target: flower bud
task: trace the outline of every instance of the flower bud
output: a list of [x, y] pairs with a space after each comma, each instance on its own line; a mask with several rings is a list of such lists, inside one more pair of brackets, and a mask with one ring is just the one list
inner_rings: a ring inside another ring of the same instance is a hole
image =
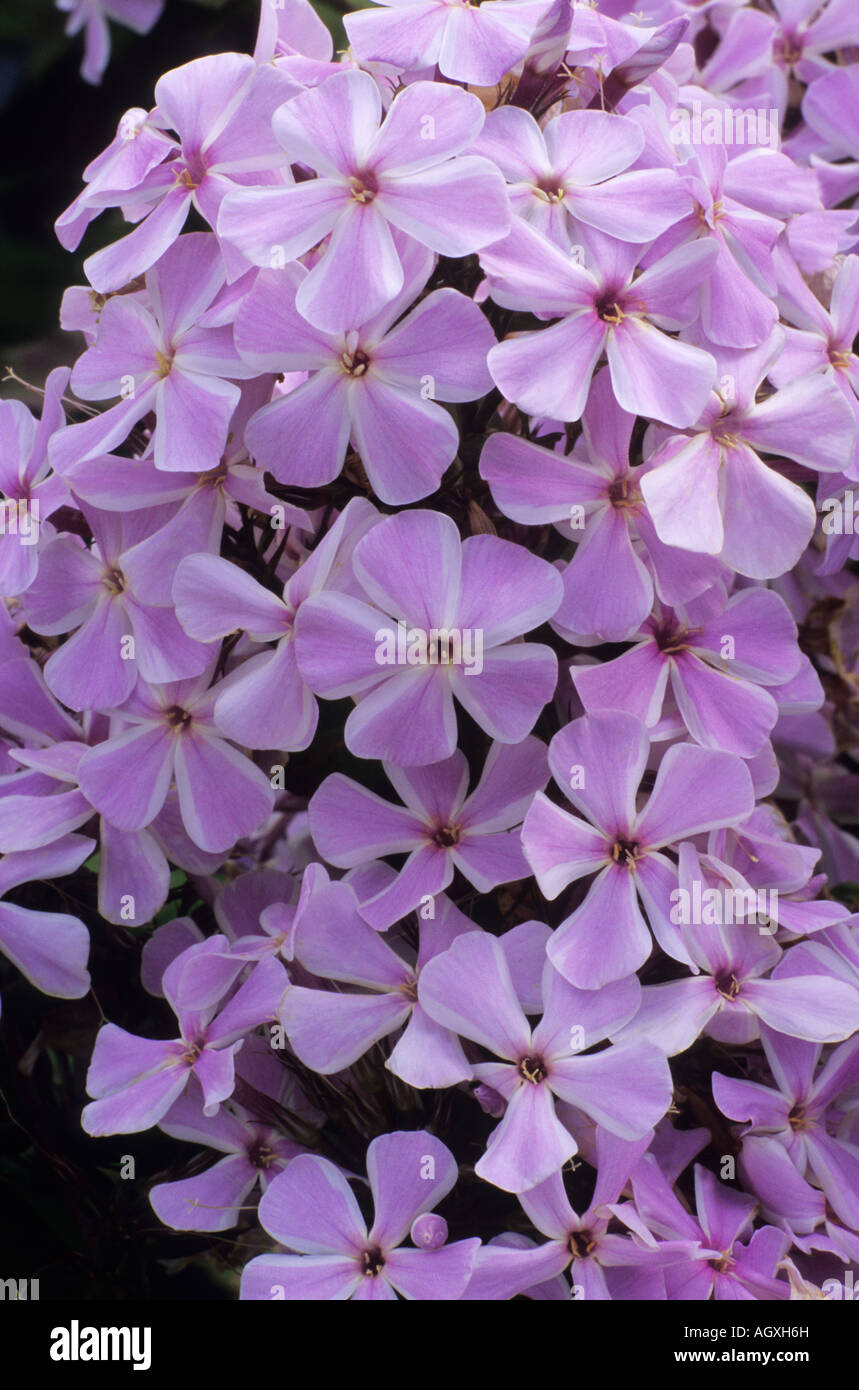
[[434, 1250], [443, 1246], [447, 1238], [448, 1230], [447, 1223], [444, 1218], [433, 1213], [424, 1213], [416, 1218], [411, 1227], [410, 1235], [415, 1246], [421, 1249]]

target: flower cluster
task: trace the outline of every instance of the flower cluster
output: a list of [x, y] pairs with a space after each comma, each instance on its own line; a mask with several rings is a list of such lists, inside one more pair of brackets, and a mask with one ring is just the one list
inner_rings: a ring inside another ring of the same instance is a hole
[[[71, 250], [105, 209], [120, 209], [132, 229], [84, 262], [89, 284], [66, 291], [61, 323], [86, 341], [74, 367], [48, 377], [40, 421], [17, 401], [3, 401], [0, 651], [0, 948], [35, 987], [62, 1000], [87, 995], [89, 929], [140, 928], [142, 986], [163, 1008], [166, 1038], [142, 1037], [108, 1017], [94, 1041], [82, 1125], [91, 1137], [160, 1128], [211, 1157], [154, 1184], [148, 1198], [163, 1223], [180, 1231], [237, 1232], [243, 1299], [781, 1299], [832, 1295], [859, 1252], [859, 870], [859, 730], [854, 488], [859, 498], [859, 236], [853, 203], [859, 179], [859, 11], [838, 1], [573, 3], [569, 0], [389, 0], [348, 16], [343, 55], [304, 0], [264, 1], [256, 53], [205, 56], [160, 78], [153, 108], [128, 110], [56, 231]], [[89, 917], [16, 903], [15, 889], [66, 876]], [[160, 7], [113, 2], [105, 10], [144, 22]]]

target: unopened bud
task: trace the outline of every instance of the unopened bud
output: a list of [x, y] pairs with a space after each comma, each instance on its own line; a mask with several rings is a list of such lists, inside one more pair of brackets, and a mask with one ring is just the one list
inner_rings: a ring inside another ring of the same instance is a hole
[[445, 1244], [448, 1233], [448, 1226], [444, 1218], [434, 1213], [424, 1213], [416, 1218], [411, 1227], [410, 1236], [415, 1246], [422, 1249], [434, 1250], [439, 1248]]

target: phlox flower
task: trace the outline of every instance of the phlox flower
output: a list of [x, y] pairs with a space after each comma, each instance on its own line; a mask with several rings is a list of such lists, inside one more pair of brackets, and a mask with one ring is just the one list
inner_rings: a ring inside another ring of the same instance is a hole
[[187, 949], [166, 969], [163, 990], [179, 1022], [180, 1037], [165, 1042], [137, 1036], [109, 1022], [98, 1033], [87, 1077], [87, 1092], [93, 1099], [84, 1109], [81, 1122], [85, 1131], [92, 1136], [143, 1131], [158, 1123], [187, 1088], [193, 1074], [202, 1092], [204, 1116], [216, 1115], [221, 1102], [231, 1097], [235, 1083], [235, 1055], [242, 1046], [246, 1032], [272, 1019], [288, 979], [282, 964], [271, 956], [259, 962], [226, 1003], [222, 1002], [247, 963], [230, 955], [227, 938], [215, 936]]
[[[761, 1021], [778, 1032], [813, 1042], [840, 1042], [859, 1028], [859, 991], [854, 985], [827, 973], [793, 973], [789, 967], [792, 949], [784, 953], [769, 929], [744, 922], [705, 922], [684, 924], [682, 935], [695, 975], [643, 988], [640, 1011], [623, 1036], [652, 1039], [670, 1055], [684, 1051], [703, 1032], [732, 1044], [756, 1039]], [[681, 881], [686, 887], [696, 876], [706, 886], [741, 886], [725, 865], [702, 863], [690, 843], [681, 845]]]
[[715, 248], [698, 241], [678, 248], [633, 278], [641, 249], [592, 231], [582, 232], [587, 258], [580, 264], [525, 222], [517, 221], [509, 235], [481, 253], [481, 264], [487, 276], [491, 296], [499, 305], [561, 320], [548, 328], [514, 333], [491, 350], [488, 361], [495, 383], [507, 398], [530, 413], [562, 421], [579, 420], [586, 404], [593, 371], [605, 352], [616, 399], [624, 410], [680, 426], [691, 424], [703, 411], [717, 371], [711, 354], [660, 331], [686, 328], [697, 316], [699, 291], [715, 259]]
[[468, 401], [485, 395], [492, 385], [485, 358], [496, 339], [479, 306], [452, 288], [429, 293], [404, 319], [401, 314], [419, 295], [431, 273], [435, 258], [419, 244], [398, 234], [395, 239], [404, 273], [403, 289], [380, 313], [337, 334], [313, 327], [299, 314], [296, 302], [308, 273], [301, 268], [262, 271], [242, 305], [235, 323], [236, 345], [243, 359], [258, 371], [310, 371], [307, 380], [262, 408], [251, 420], [246, 431], [247, 447], [259, 466], [270, 470], [281, 482], [307, 487], [324, 485], [339, 475], [350, 439], [375, 493], [384, 503], [400, 505], [421, 499], [438, 489], [442, 475], [457, 453], [459, 434], [453, 419], [436, 401]]
[[784, 224], [781, 217], [813, 212], [821, 206], [817, 180], [811, 171], [799, 168], [788, 156], [771, 149], [751, 149], [730, 158], [725, 144], [695, 144], [694, 157], [681, 167], [682, 181], [692, 203], [688, 213], [659, 238], [649, 254], [657, 260], [691, 238], [705, 240], [717, 252], [701, 295], [701, 326], [712, 343], [734, 348], [753, 348], [769, 338], [779, 314], [774, 299], [776, 284], [773, 269], [773, 249]]
[[[476, 928], [449, 900], [440, 896], [436, 916], [421, 921], [418, 954], [412, 965], [363, 919], [355, 893], [348, 883], [333, 883], [325, 894], [325, 912], [310, 904], [292, 928], [282, 952], [288, 961], [294, 959], [319, 981], [335, 981], [338, 987], [333, 991], [291, 982], [279, 1006], [278, 1017], [298, 1058], [316, 1072], [327, 1076], [350, 1065], [381, 1038], [400, 1033], [385, 1066], [412, 1087], [445, 1087], [470, 1078], [472, 1072], [458, 1039], [428, 1016], [417, 999], [420, 971], [462, 933]], [[274, 906], [263, 912], [264, 929], [273, 930], [282, 920], [280, 907]], [[324, 876], [319, 865], [310, 867]]]
[[635, 645], [616, 659], [593, 666], [571, 668], [572, 680], [587, 712], [621, 708], [643, 720], [650, 729], [660, 724], [669, 683], [683, 725], [697, 743], [750, 758], [759, 752], [777, 722], [779, 711], [771, 689], [785, 683], [798, 673], [801, 661], [794, 622], [785, 603], [777, 594], [762, 588], [740, 589], [728, 599], [719, 585], [678, 612], [659, 606], [635, 636]]
[[260, 769], [221, 736], [212, 714], [218, 688], [209, 689], [209, 669], [199, 678], [155, 686], [140, 681], [119, 714], [121, 732], [89, 750], [79, 763], [78, 776], [83, 795], [119, 830], [137, 831], [151, 824], [163, 807], [174, 777], [183, 826], [194, 843], [204, 850], [227, 852], [240, 837], [251, 834], [266, 820], [275, 802], [272, 786]]
[[456, 868], [481, 892], [525, 876], [528, 869], [519, 844], [518, 826], [534, 792], [546, 783], [545, 748], [536, 738], [528, 738], [513, 747], [494, 744], [488, 753], [479, 783], [468, 796], [469, 771], [464, 754], [458, 749], [448, 758], [424, 768], [403, 768], [383, 763], [385, 773], [406, 806], [394, 805], [338, 772], [326, 778], [312, 798], [309, 810], [311, 834], [321, 856], [339, 868], [353, 868], [385, 855], [406, 853], [408, 857], [396, 879], [362, 902], [361, 914], [375, 928], [383, 930], [416, 908], [423, 897], [444, 891], [451, 883]]
[[551, 622], [565, 636], [597, 635], [611, 641], [627, 637], [650, 615], [656, 594], [663, 603], [679, 603], [694, 598], [718, 578], [720, 567], [717, 559], [664, 545], [656, 533], [641, 492], [642, 466], [630, 467], [629, 446], [635, 419], [616, 403], [607, 369], [596, 374], [582, 418], [583, 440], [567, 455], [500, 430], [489, 435], [481, 455], [480, 470], [503, 514], [531, 527], [553, 521], [563, 533], [578, 542], [574, 557], [562, 570], [564, 597]]
[[[517, 640], [554, 614], [562, 594], [561, 578], [547, 562], [496, 536], [476, 535], [462, 543], [454, 520], [442, 513], [421, 509], [390, 516], [369, 531], [355, 547], [351, 565], [368, 600], [322, 591], [303, 602], [296, 624], [296, 652], [300, 673], [312, 690], [329, 699], [355, 694], [359, 700], [344, 726], [347, 746], [359, 757], [381, 758], [402, 766], [422, 766], [451, 756], [457, 743], [454, 697], [489, 735], [503, 743], [518, 743], [527, 735], [557, 684], [557, 658], [547, 645]], [[426, 659], [402, 665], [381, 659], [396, 637], [399, 623], [424, 635]], [[480, 670], [475, 659], [468, 668], [444, 635], [452, 632], [471, 635], [480, 647]], [[442, 635], [432, 650], [433, 633]]]
[[[572, 1207], [565, 1191], [563, 1175], [560, 1170], [535, 1187], [519, 1194], [519, 1201], [535, 1228], [550, 1239], [523, 1254], [494, 1243], [480, 1248], [466, 1296], [467, 1300], [508, 1299], [568, 1270], [578, 1298], [605, 1301], [622, 1296], [628, 1299], [664, 1300], [666, 1296], [662, 1265], [686, 1261], [696, 1248], [692, 1241], [657, 1241], [640, 1220], [632, 1203], [618, 1201], [631, 1175], [652, 1141], [652, 1132], [635, 1141], [623, 1140], [597, 1125], [594, 1161], [597, 1171], [593, 1194], [587, 1208], [580, 1214]], [[624, 1233], [609, 1232], [612, 1219], [628, 1222], [629, 1230]]]
[[305, 1148], [271, 1121], [271, 1112], [287, 1111], [310, 1136], [313, 1119], [320, 1118], [302, 1095], [293, 1076], [274, 1059], [267, 1041], [252, 1033], [236, 1056], [237, 1087], [245, 1102], [233, 1098], [221, 1105], [215, 1115], [206, 1116], [202, 1096], [188, 1088], [163, 1116], [158, 1127], [173, 1138], [203, 1146], [223, 1155], [210, 1168], [184, 1179], [156, 1183], [149, 1191], [151, 1205], [161, 1221], [176, 1230], [227, 1231], [241, 1220], [241, 1211], [258, 1186], [263, 1194], [272, 1180]]
[[225, 271], [215, 238], [209, 233], [193, 233], [179, 240], [146, 275], [149, 308], [134, 297], [111, 296], [101, 315], [96, 343], [82, 354], [72, 372], [72, 388], [84, 399], [122, 398], [117, 404], [81, 424], [70, 425], [53, 436], [49, 454], [52, 465], [60, 473], [73, 472], [75, 464], [103, 455], [127, 438], [135, 424], [154, 409], [157, 417], [152, 442], [155, 467], [168, 471], [205, 471], [218, 467], [226, 445], [228, 426], [242, 393], [233, 379], [254, 375], [235, 351], [231, 326], [201, 327], [199, 321], [225, 283]]
[[[760, 385], [778, 359], [784, 343], [784, 331], [779, 325], [761, 346], [743, 352], [712, 348], [718, 363], [720, 390], [710, 395], [698, 421], [685, 434], [673, 435], [651, 456], [640, 485], [660, 539], [668, 544], [716, 555], [743, 576], [760, 579], [776, 577], [794, 566], [808, 543], [816, 523], [813, 502], [801, 488], [759, 457], [760, 453], [780, 455], [822, 472], [836, 471], [851, 460], [858, 432], [855, 412], [834, 379], [819, 372], [807, 373], [759, 402], [757, 396]], [[757, 525], [756, 518], [765, 516], [770, 520], [764, 528]]]
[[375, 1138], [367, 1149], [367, 1172], [376, 1215], [369, 1230], [345, 1177], [329, 1160], [313, 1155], [300, 1155], [274, 1180], [260, 1202], [260, 1220], [265, 1229], [291, 1253], [259, 1256], [246, 1265], [242, 1275], [241, 1298], [245, 1300], [325, 1300], [396, 1301], [398, 1295], [408, 1300], [457, 1300], [466, 1286], [480, 1241], [472, 1238], [434, 1249], [402, 1247], [415, 1219], [433, 1209], [454, 1187], [459, 1172], [455, 1158], [442, 1142], [424, 1131], [398, 1131]]
[[[838, 384], [859, 420], [859, 359], [853, 351], [853, 345], [859, 330], [859, 257], [852, 255], [844, 259], [835, 278], [828, 312], [799, 276], [791, 277], [784, 313], [797, 327], [786, 327], [784, 345], [780, 355], [769, 371], [769, 378], [778, 389], [811, 372], [823, 372]], [[844, 459], [843, 472], [853, 481], [859, 481], [859, 459], [854, 448], [853, 459]], [[821, 479], [822, 486], [829, 480]]]
[[[784, 1191], [786, 1185], [783, 1165], [778, 1162], [772, 1145], [777, 1143], [799, 1176], [813, 1181], [837, 1216], [854, 1230], [859, 1226], [859, 1159], [852, 1144], [844, 1142], [827, 1118], [831, 1106], [837, 1110], [838, 1097], [852, 1089], [859, 1078], [859, 1040], [853, 1038], [835, 1049], [822, 1066], [821, 1044], [783, 1035], [761, 1024], [761, 1042], [776, 1087], [714, 1072], [712, 1082], [714, 1098], [722, 1113], [741, 1124], [742, 1150], [741, 1163], [758, 1188], [771, 1186], [770, 1174]], [[822, 1199], [817, 1214], [823, 1216]]]
[[549, 762], [556, 785], [586, 820], [567, 812], [539, 791], [524, 819], [522, 847], [544, 896], [553, 900], [568, 884], [589, 874], [598, 874], [584, 900], [558, 927], [546, 953], [559, 971], [578, 988], [595, 989], [640, 968], [651, 952], [650, 936], [637, 899], [642, 899], [654, 935], [669, 955], [688, 960], [683, 942], [670, 920], [670, 894], [677, 885], [677, 870], [661, 850], [697, 833], [741, 820], [755, 808], [752, 782], [744, 762], [732, 754], [687, 744], [670, 746], [662, 760], [647, 804], [639, 811], [635, 800], [651, 749], [644, 725], [632, 716], [606, 709], [574, 721], [556, 735], [549, 747]]
[[[89, 167], [90, 183], [57, 223], [57, 230], [68, 249], [74, 249], [92, 217], [106, 207], [118, 206], [138, 225], [124, 237], [90, 256], [83, 265], [91, 285], [103, 295], [116, 292], [150, 269], [176, 241], [194, 207], [214, 230], [222, 198], [238, 184], [260, 182], [267, 172], [285, 166], [283, 152], [271, 132], [271, 115], [278, 105], [301, 90], [301, 85], [269, 63], [258, 65], [247, 55], [224, 53], [199, 58], [161, 76], [155, 87], [156, 109], [148, 115], [137, 107], [123, 116], [114, 147], [102, 166], [97, 161]], [[231, 278], [247, 266], [240, 258], [230, 257]], [[177, 140], [165, 136], [172, 129]]]
[[511, 209], [566, 252], [576, 237], [576, 223], [584, 223], [622, 241], [650, 242], [689, 212], [690, 198], [672, 169], [630, 169], [645, 148], [643, 129], [628, 117], [591, 110], [568, 111], [554, 117], [541, 129], [534, 117], [519, 106], [506, 105], [490, 111], [472, 150], [493, 160], [508, 180]]
[[238, 190], [225, 197], [218, 220], [218, 233], [256, 265], [270, 267], [273, 246], [283, 262], [299, 257], [331, 232], [329, 244], [299, 288], [295, 303], [299, 313], [320, 329], [339, 334], [378, 314], [403, 289], [404, 273], [392, 234], [396, 228], [443, 255], [463, 256], [504, 235], [510, 218], [502, 176], [488, 160], [461, 154], [481, 128], [484, 112], [477, 98], [453, 86], [419, 81], [397, 95], [383, 121], [379, 88], [367, 72], [339, 72], [277, 109], [272, 128], [292, 160], [308, 165], [319, 177], [290, 187]]
[[670, 1240], [688, 1240], [698, 1246], [687, 1261], [665, 1267], [664, 1276], [669, 1300], [787, 1300], [792, 1295], [788, 1281], [777, 1279], [777, 1268], [790, 1243], [790, 1237], [771, 1225], [752, 1230], [756, 1208], [754, 1197], [729, 1187], [701, 1165], [694, 1165], [697, 1216], [691, 1215], [681, 1203], [652, 1156], [644, 1156], [633, 1175], [632, 1185], [636, 1206], [644, 1221], [655, 1233]]
[[475, 1169], [477, 1175], [507, 1191], [522, 1192], [546, 1180], [575, 1154], [579, 1145], [555, 1113], [555, 1097], [572, 1105], [623, 1139], [639, 1139], [661, 1118], [670, 1103], [671, 1080], [664, 1054], [656, 1047], [610, 1048], [594, 1054], [581, 1054], [633, 1018], [638, 1007], [640, 986], [634, 976], [593, 991], [579, 991], [567, 983], [547, 960], [543, 970], [541, 1020], [532, 1031], [518, 998], [499, 940], [484, 933], [467, 933], [424, 967], [419, 984], [419, 1000], [433, 1019], [505, 1060], [475, 1064], [474, 1076], [502, 1096], [508, 1105]]
[[28, 622], [39, 634], [73, 634], [52, 654], [45, 666], [45, 679], [52, 692], [70, 708], [111, 710], [130, 697], [139, 675], [155, 684], [199, 675], [210, 662], [210, 650], [184, 633], [171, 607], [152, 605], [140, 599], [133, 577], [134, 547], [150, 535], [153, 516], [148, 512], [100, 512], [81, 503], [82, 511], [95, 539], [89, 550], [75, 537], [60, 534], [47, 543], [42, 556], [41, 573], [26, 595], [25, 608]]

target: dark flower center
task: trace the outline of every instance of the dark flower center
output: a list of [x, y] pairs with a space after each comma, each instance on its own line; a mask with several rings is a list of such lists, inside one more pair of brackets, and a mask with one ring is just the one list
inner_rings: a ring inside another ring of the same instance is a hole
[[784, 35], [776, 47], [776, 54], [786, 66], [792, 67], [799, 63], [803, 55], [803, 46], [801, 40], [796, 36]]
[[831, 365], [837, 370], [845, 371], [850, 368], [852, 360], [852, 354], [848, 348], [846, 351], [833, 346], [829, 350], [828, 355]]
[[418, 997], [418, 985], [416, 976], [412, 976], [399, 987], [400, 991], [405, 998], [411, 1002], [417, 1003]]
[[438, 827], [433, 837], [433, 842], [439, 847], [444, 848], [448, 848], [457, 844], [459, 840], [461, 827], [457, 825], [447, 825]]
[[192, 714], [176, 704], [165, 711], [165, 718], [168, 726], [174, 729], [183, 729], [190, 725], [192, 718]]
[[372, 1278], [378, 1277], [382, 1270], [385, 1264], [384, 1256], [382, 1250], [377, 1246], [365, 1249], [362, 1253], [363, 1273]]
[[640, 853], [640, 848], [637, 842], [617, 839], [612, 847], [612, 858], [614, 862], [629, 868], [633, 868]]
[[178, 183], [190, 189], [196, 189], [206, 176], [208, 166], [207, 159], [201, 152], [185, 158], [184, 167], [178, 177]]
[[125, 578], [122, 572], [119, 568], [113, 568], [106, 571], [104, 575], [104, 584], [111, 592], [118, 595], [124, 591], [125, 585]]
[[559, 203], [565, 198], [565, 191], [563, 187], [559, 186], [557, 180], [548, 177], [538, 181], [534, 187], [534, 191], [541, 200], [551, 203]]
[[356, 175], [349, 178], [349, 185], [351, 196], [356, 202], [363, 204], [371, 202], [379, 192], [378, 180], [372, 171], [362, 171]]
[[518, 1067], [519, 1075], [530, 1084], [538, 1085], [544, 1081], [548, 1073], [544, 1060], [538, 1056], [526, 1056], [520, 1060]]
[[664, 654], [672, 654], [683, 650], [688, 647], [689, 630], [672, 623], [665, 623], [656, 629], [654, 633], [654, 640], [659, 650]]
[[624, 315], [623, 309], [618, 301], [620, 297], [616, 291], [609, 291], [601, 296], [595, 303], [595, 310], [600, 320], [614, 326], [619, 325]]
[[585, 1258], [596, 1248], [596, 1241], [591, 1232], [587, 1231], [572, 1232], [569, 1237], [568, 1244], [571, 1253], [574, 1258]]
[[254, 1167], [264, 1170], [269, 1169], [276, 1160], [277, 1155], [264, 1140], [258, 1139], [248, 1149], [248, 1160]]
[[728, 410], [724, 408], [726, 403], [723, 399], [723, 410], [719, 417], [713, 424], [711, 434], [714, 442], [722, 449], [735, 449], [739, 446], [742, 436], [742, 421], [743, 417], [740, 411], [732, 405]]
[[436, 636], [430, 635], [427, 642], [427, 663], [433, 665], [445, 665], [456, 664], [454, 659], [455, 653], [452, 649], [452, 642], [453, 634], [446, 633], [442, 635]]
[[797, 1131], [809, 1128], [809, 1122], [803, 1105], [798, 1103], [793, 1106], [788, 1115], [788, 1122], [792, 1130]]
[[609, 486], [607, 496], [612, 506], [617, 509], [634, 507], [641, 499], [641, 495], [628, 477], [622, 477], [614, 480]]
[[354, 377], [359, 377], [365, 375], [370, 365], [370, 358], [363, 350], [358, 349], [353, 352], [344, 351], [340, 358], [341, 365], [346, 373]]
[[222, 462], [213, 469], [200, 475], [197, 480], [197, 486], [200, 488], [212, 488], [222, 486], [229, 476], [226, 465]]
[[727, 1273], [734, 1263], [728, 1252], [723, 1252], [721, 1256], [707, 1261], [710, 1267], [717, 1272], [722, 1274]]
[[718, 993], [731, 1002], [736, 999], [740, 992], [740, 983], [733, 973], [724, 972], [716, 977], [716, 988]]

